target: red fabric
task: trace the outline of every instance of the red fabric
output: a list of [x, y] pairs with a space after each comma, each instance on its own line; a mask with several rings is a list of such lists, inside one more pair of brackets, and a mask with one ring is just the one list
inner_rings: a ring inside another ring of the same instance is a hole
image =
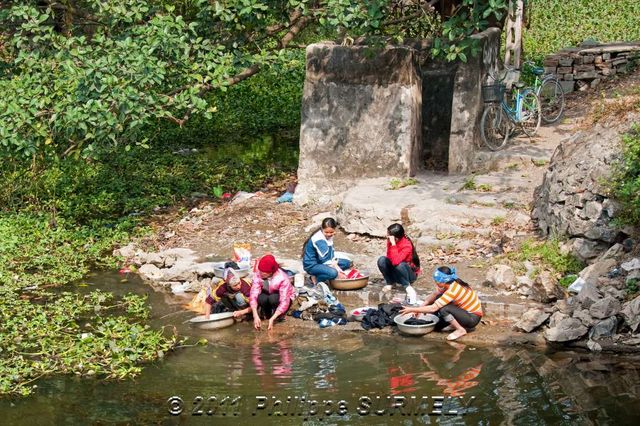
[[396, 266], [401, 263], [405, 262], [413, 266], [412, 261], [412, 257], [413, 247], [411, 242], [405, 237], [404, 237], [397, 241], [395, 246], [391, 245], [391, 244], [387, 238], [387, 256], [390, 260], [393, 265]]
[[358, 270], [354, 268], [352, 268], [347, 274], [347, 278], [350, 279], [355, 279], [364, 277], [364, 275]]
[[259, 260], [258, 265], [258, 270], [262, 272], [267, 273], [273, 274], [278, 270], [279, 266], [274, 256], [269, 254], [264, 256]]

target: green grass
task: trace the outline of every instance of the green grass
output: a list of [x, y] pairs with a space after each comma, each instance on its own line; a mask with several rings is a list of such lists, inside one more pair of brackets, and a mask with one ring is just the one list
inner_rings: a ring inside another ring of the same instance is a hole
[[493, 188], [492, 189], [492, 185], [488, 184], [479, 184], [481, 185], [477, 185], [476, 190], [480, 192], [491, 192]]
[[568, 288], [578, 277], [578, 276], [574, 274], [570, 274], [565, 276], [564, 276], [559, 280], [558, 284], [564, 288]]
[[467, 177], [466, 177], [463, 184], [460, 189], [460, 191], [465, 190], [474, 190], [478, 187], [477, 186], [475, 179], [475, 175], [471, 175]]
[[532, 239], [525, 240], [518, 249], [510, 254], [511, 259], [523, 262], [530, 261], [538, 263], [546, 268], [563, 276], [570, 274], [575, 274], [582, 270], [585, 265], [571, 254], [565, 254], [561, 253], [559, 240], [554, 238], [544, 241], [539, 241]]
[[497, 216], [493, 218], [491, 222], [491, 225], [496, 226], [504, 223], [506, 219], [504, 216]]
[[640, 126], [636, 124], [630, 132], [622, 137], [623, 154], [620, 163], [616, 165], [614, 172], [614, 176], [610, 184], [614, 197], [622, 203], [622, 212], [616, 216], [616, 220], [623, 224], [637, 225], [640, 224]]
[[389, 186], [390, 191], [391, 190], [395, 190], [408, 186], [415, 185], [419, 183], [417, 179], [411, 177], [409, 178], [401, 179], [395, 178], [391, 179]]
[[529, 59], [541, 60], [547, 55], [555, 52], [562, 48], [575, 46], [587, 39], [594, 39], [601, 42], [640, 40], [640, 3], [636, 0], [597, 1], [585, 0], [567, 0], [563, 1], [549, 0], [530, 0], [528, 12], [528, 28], [524, 29], [523, 38], [524, 51]]

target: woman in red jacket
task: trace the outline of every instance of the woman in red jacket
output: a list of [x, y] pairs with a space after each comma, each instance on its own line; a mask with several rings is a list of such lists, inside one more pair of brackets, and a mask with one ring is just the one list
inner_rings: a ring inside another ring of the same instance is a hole
[[381, 256], [378, 260], [378, 267], [384, 278], [387, 285], [382, 289], [385, 291], [390, 291], [394, 282], [402, 285], [406, 290], [408, 302], [414, 305], [417, 301], [417, 296], [415, 290], [411, 285], [417, 278], [417, 276], [420, 272], [420, 261], [416, 252], [415, 247], [412, 242], [405, 234], [404, 228], [399, 223], [394, 223], [387, 228], [387, 249], [386, 256]]

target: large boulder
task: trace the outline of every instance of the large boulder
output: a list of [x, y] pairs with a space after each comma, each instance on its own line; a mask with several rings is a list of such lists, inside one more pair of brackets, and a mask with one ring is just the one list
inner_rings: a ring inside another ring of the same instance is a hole
[[555, 326], [548, 329], [544, 334], [545, 340], [552, 342], [566, 342], [578, 339], [584, 336], [588, 330], [577, 318], [566, 318], [559, 321]]
[[156, 266], [152, 264], [143, 264], [138, 270], [138, 272], [142, 278], [153, 281], [157, 281], [162, 279], [163, 274], [161, 269]]
[[573, 318], [578, 319], [581, 323], [587, 327], [590, 327], [596, 324], [598, 321], [597, 319], [593, 318], [587, 309], [576, 309], [572, 315]]
[[195, 264], [188, 260], [179, 260], [170, 268], [162, 269], [162, 281], [191, 281], [196, 280], [198, 276]]
[[509, 290], [513, 288], [516, 284], [516, 276], [513, 270], [510, 266], [506, 265], [498, 264], [490, 267], [486, 274], [485, 283], [493, 287], [504, 290]]
[[551, 315], [549, 319], [549, 327], [551, 328], [556, 327], [559, 323], [561, 321], [569, 317], [568, 315], [563, 313], [559, 311], [558, 311]]
[[591, 305], [589, 309], [589, 314], [593, 317], [599, 319], [604, 319], [617, 314], [621, 310], [621, 305], [619, 301], [613, 297], [608, 296]]
[[621, 268], [625, 271], [627, 272], [631, 272], [636, 270], [640, 270], [640, 258], [635, 258], [627, 262], [621, 264]]
[[522, 315], [521, 319], [515, 324], [515, 328], [519, 329], [527, 333], [531, 332], [540, 326], [548, 319], [550, 315], [541, 309], [530, 309]]
[[595, 340], [599, 339], [603, 337], [612, 337], [615, 333], [617, 327], [618, 319], [614, 316], [598, 322], [589, 330], [588, 336], [590, 340]]
[[609, 258], [604, 258], [603, 260], [597, 261], [583, 269], [579, 274], [585, 281], [597, 283], [599, 277], [607, 276], [608, 273], [613, 269], [614, 269], [617, 263], [615, 259]]
[[631, 328], [632, 332], [636, 332], [640, 325], [640, 295], [631, 301], [624, 304], [620, 312], [624, 319], [626, 324]]
[[564, 298], [564, 293], [557, 284], [556, 278], [549, 271], [542, 271], [536, 278], [528, 294], [528, 298], [541, 303], [549, 303]]
[[585, 283], [580, 291], [577, 296], [575, 296], [576, 301], [584, 308], [588, 308], [602, 298], [602, 295], [598, 288], [598, 283], [594, 280], [590, 280]]

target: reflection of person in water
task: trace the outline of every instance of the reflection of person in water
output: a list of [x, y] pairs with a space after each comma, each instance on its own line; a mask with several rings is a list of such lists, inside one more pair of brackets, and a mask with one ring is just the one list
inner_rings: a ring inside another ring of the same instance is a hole
[[[292, 375], [292, 369], [293, 359], [291, 351], [286, 341], [281, 340], [275, 343], [275, 345], [268, 341], [271, 351], [267, 354], [268, 359], [264, 359], [260, 340], [256, 339], [252, 349], [252, 354], [251, 358], [256, 371], [256, 375], [260, 377], [261, 385], [260, 390], [278, 390], [285, 380], [282, 379], [291, 379]], [[271, 373], [265, 365], [271, 361], [273, 361]], [[270, 354], [274, 355], [273, 360], [268, 357]], [[279, 358], [279, 362], [275, 361]]]
[[414, 374], [408, 373], [405, 372], [402, 366], [398, 365], [399, 366], [391, 366], [387, 369], [389, 376], [390, 394], [393, 395], [412, 393], [417, 390], [415, 381], [414, 380]]
[[[443, 395], [447, 396], [456, 397], [464, 396], [466, 391], [478, 385], [479, 381], [476, 380], [482, 370], [483, 362], [472, 367], [468, 368], [462, 373], [457, 376], [450, 379], [441, 377], [430, 363], [428, 357], [424, 354], [420, 354], [420, 360], [431, 370], [418, 374], [416, 377], [424, 378], [433, 381], [439, 386], [443, 386]], [[451, 362], [455, 365], [459, 365], [460, 356], [464, 351], [466, 345], [451, 343], [448, 343], [456, 348], [456, 352], [451, 358]]]

